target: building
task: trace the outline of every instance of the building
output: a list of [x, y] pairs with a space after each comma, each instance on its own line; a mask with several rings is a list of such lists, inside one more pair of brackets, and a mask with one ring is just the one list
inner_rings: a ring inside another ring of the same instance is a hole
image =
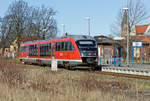
[[[132, 54], [133, 56], [133, 57], [137, 59], [141, 59], [141, 52], [142, 54], [143, 57], [142, 57], [144, 61], [150, 61], [150, 51], [149, 53], [150, 47], [150, 24], [142, 25], [135, 25], [135, 27], [134, 31], [130, 31], [129, 28], [130, 30], [130, 24], [129, 24], [127, 11], [125, 9], [124, 13], [121, 26], [121, 37], [124, 38], [120, 41], [122, 46], [124, 47], [125, 52], [124, 52], [126, 56], [126, 52], [127, 52], [126, 50], [127, 44], [126, 40], [127, 36], [127, 28], [129, 32], [129, 57], [131, 61], [132, 58]], [[142, 41], [143, 43], [143, 47], [135, 47], [137, 48], [134, 47], [133, 49], [132, 44], [133, 41]], [[127, 27], [128, 25], [128, 29]], [[140, 49], [142, 48], [142, 50]]]
[[[21, 43], [23, 43], [27, 41], [39, 40], [43, 40], [43, 38], [42, 37], [32, 36], [22, 36], [20, 40], [21, 40]], [[10, 52], [15, 51], [19, 50], [18, 49], [18, 45], [17, 40], [19, 39], [14, 40], [14, 41], [10, 46]]]
[[[123, 19], [121, 24], [121, 36], [123, 39], [126, 39], [126, 36], [127, 36], [127, 29], [128, 29], [129, 32], [130, 34], [130, 25], [128, 20], [128, 14], [127, 14], [127, 10], [125, 10], [124, 14], [123, 14]], [[127, 28], [128, 27], [128, 28]]]
[[101, 57], [106, 58], [121, 57], [121, 49], [122, 47], [119, 42], [114, 40], [111, 38], [104, 36], [96, 36], [94, 37], [97, 42], [98, 46], [98, 56]]
[[138, 55], [134, 55], [134, 58], [140, 59], [141, 58], [141, 54], [140, 53], [142, 52], [142, 57], [143, 55], [142, 59], [147, 62], [149, 62], [150, 60], [150, 24], [145, 24], [147, 25], [135, 25], [135, 35], [131, 36], [131, 40], [134, 41], [142, 41], [143, 43], [142, 51], [141, 50], [140, 46], [139, 48], [138, 46], [134, 52], [134, 53]]
[[[15, 56], [18, 50], [18, 46], [17, 39], [18, 41], [17, 37], [15, 41], [14, 39], [14, 42], [10, 45], [9, 52], [10, 53], [12, 57], [16, 57]], [[32, 36], [23, 36], [20, 38], [21, 42], [22, 43], [23, 43], [27, 41], [39, 40], [43, 40], [43, 38], [42, 37]], [[8, 53], [7, 52], [7, 54], [8, 54]]]

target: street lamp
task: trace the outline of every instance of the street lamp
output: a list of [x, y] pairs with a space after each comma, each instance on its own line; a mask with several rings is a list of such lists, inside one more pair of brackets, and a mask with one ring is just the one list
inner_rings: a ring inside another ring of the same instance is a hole
[[47, 29], [45, 27], [43, 30], [43, 39], [45, 39]]
[[123, 8], [124, 12], [126, 12], [127, 14], [126, 18], [127, 17], [126, 21], [127, 19], [126, 26], [126, 32], [127, 44], [127, 53], [126, 60], [126, 64], [129, 68], [129, 33], [128, 26], [129, 28], [128, 23], [129, 25], [128, 21], [128, 8]]
[[61, 24], [62, 28], [62, 32], [64, 36], [65, 34], [65, 24]]
[[85, 17], [85, 18], [88, 22], [88, 31], [90, 37], [90, 23], [91, 17], [87, 16], [89, 17]]

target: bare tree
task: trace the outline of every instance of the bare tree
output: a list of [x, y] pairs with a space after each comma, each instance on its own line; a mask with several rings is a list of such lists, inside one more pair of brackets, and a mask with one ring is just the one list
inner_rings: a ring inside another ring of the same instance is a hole
[[17, 39], [18, 49], [19, 49], [21, 41], [21, 39], [20, 41], [22, 35], [24, 34], [26, 26], [28, 25], [26, 22], [27, 19], [29, 14], [29, 7], [27, 3], [22, 0], [18, 0], [20, 1], [16, 1], [11, 4], [8, 9], [8, 15], [10, 16], [11, 22], [12, 22], [14, 26], [13, 27], [14, 33]]
[[[134, 0], [129, 0], [129, 3], [127, 5], [128, 10], [129, 26], [130, 26], [129, 30], [132, 31], [134, 30], [134, 26], [137, 24], [141, 24], [142, 23], [149, 18], [150, 18], [149, 14], [148, 13], [145, 8], [145, 6], [142, 1], [143, 0], [139, 0], [133, 1]], [[111, 26], [111, 32], [114, 36], [118, 35], [116, 36], [121, 36], [121, 26], [124, 12], [123, 9], [124, 8], [120, 9], [118, 14], [114, 22]]]
[[[50, 37], [52, 37], [56, 35], [57, 31], [57, 24], [55, 18], [54, 20], [54, 15], [57, 13], [51, 8], [46, 8], [43, 6], [40, 8], [36, 8], [32, 9], [30, 20], [29, 19], [30, 26], [29, 30], [28, 31], [32, 31], [30, 32], [35, 34], [35, 35], [43, 37], [43, 39]], [[31, 27], [33, 29], [31, 30], [30, 29]]]
[[5, 48], [9, 46], [13, 41], [15, 38], [16, 37], [14, 33], [13, 24], [10, 18], [11, 17], [7, 15], [6, 17], [5, 15], [5, 17], [1, 19], [1, 25], [0, 30], [1, 28], [0, 41], [1, 39], [0, 45], [2, 49], [2, 53], [3, 53]]
[[16, 0], [18, 1], [15, 1], [9, 6], [7, 14], [3, 20], [1, 24], [1, 43], [3, 43], [6, 38], [7, 40], [12, 42], [13, 41], [6, 37], [10, 37], [12, 35], [13, 38], [11, 39], [17, 39], [18, 49], [19, 49], [21, 41], [21, 37], [24, 36], [32, 36], [43, 37], [43, 39], [50, 37], [52, 37], [56, 35], [57, 31], [57, 26], [55, 18], [54, 20], [54, 15], [57, 13], [51, 8], [47, 8], [43, 6], [41, 8], [37, 8], [29, 6], [28, 5], [25, 1], [21, 0]]

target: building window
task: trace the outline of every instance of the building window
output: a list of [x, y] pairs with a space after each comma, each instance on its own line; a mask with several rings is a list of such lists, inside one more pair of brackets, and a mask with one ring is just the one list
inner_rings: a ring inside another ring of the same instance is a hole
[[144, 34], [142, 33], [138, 33], [139, 36], [142, 36]]
[[29, 48], [29, 56], [37, 56], [38, 55], [37, 50], [37, 48], [38, 50], [37, 45], [30, 45]]
[[40, 47], [40, 56], [42, 57], [46, 57], [51, 56], [51, 44], [49, 43], [47, 44], [41, 44]]
[[149, 43], [143, 43], [143, 46], [149, 46]]

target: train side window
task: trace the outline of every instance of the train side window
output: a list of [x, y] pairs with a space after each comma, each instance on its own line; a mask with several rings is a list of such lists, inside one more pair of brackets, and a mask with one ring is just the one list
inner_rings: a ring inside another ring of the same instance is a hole
[[33, 45], [30, 45], [29, 48], [29, 56], [32, 56], [33, 52], [32, 53], [33, 47]]
[[47, 56], [51, 56], [51, 43], [49, 43], [48, 46], [47, 52]]
[[26, 52], [26, 46], [22, 46], [22, 48], [21, 46], [19, 51], [22, 52]]
[[56, 42], [56, 51], [60, 51], [61, 49], [61, 42]]
[[64, 42], [65, 48], [64, 46], [65, 49], [63, 50], [68, 51], [68, 46], [69, 42]]
[[27, 47], [25, 46], [24, 45], [23, 51], [26, 52], [27, 51]]
[[67, 42], [57, 42], [56, 45], [56, 51], [73, 51], [74, 49], [74, 48], [71, 42], [69, 41], [65, 41]]
[[34, 54], [32, 55], [37, 56], [37, 45], [34, 45], [34, 50], [33, 48]]
[[60, 51], [64, 51], [65, 48], [64, 43], [65, 42], [61, 42], [61, 46]]
[[74, 51], [75, 49], [72, 43], [73, 42], [68, 42], [68, 50], [70, 51]]
[[44, 55], [44, 51], [45, 49], [43, 44], [41, 44], [40, 47], [40, 56], [43, 56]]
[[63, 42], [56, 42], [56, 51], [64, 51], [65, 49], [65, 43]]
[[29, 48], [29, 56], [37, 56], [37, 45], [30, 45]]
[[69, 41], [63, 43], [65, 43], [65, 51], [73, 51], [74, 49], [74, 48], [71, 42]]
[[51, 44], [49, 43], [47, 44], [41, 44], [40, 47], [40, 56], [44, 57], [51, 56]]

